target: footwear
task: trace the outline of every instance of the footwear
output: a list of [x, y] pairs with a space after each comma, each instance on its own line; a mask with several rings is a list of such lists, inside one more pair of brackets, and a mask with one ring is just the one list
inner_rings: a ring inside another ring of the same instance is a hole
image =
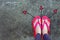
[[32, 21], [32, 26], [34, 33], [34, 37], [36, 37], [36, 28], [39, 23], [39, 25], [41, 30], [41, 20], [40, 16], [35, 16]]
[[50, 32], [50, 20], [47, 16], [43, 16], [42, 19], [42, 31], [45, 25], [46, 25], [48, 32], [49, 34]]

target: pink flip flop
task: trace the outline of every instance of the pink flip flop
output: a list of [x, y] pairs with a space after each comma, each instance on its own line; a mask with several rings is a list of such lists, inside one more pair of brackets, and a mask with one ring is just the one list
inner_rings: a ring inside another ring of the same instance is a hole
[[36, 37], [36, 29], [38, 23], [40, 26], [41, 29], [41, 20], [40, 16], [35, 16], [32, 21], [32, 26], [34, 33], [34, 37]]
[[50, 32], [50, 20], [47, 16], [43, 16], [42, 19], [42, 31], [45, 23], [46, 24], [48, 31], [49, 34]]

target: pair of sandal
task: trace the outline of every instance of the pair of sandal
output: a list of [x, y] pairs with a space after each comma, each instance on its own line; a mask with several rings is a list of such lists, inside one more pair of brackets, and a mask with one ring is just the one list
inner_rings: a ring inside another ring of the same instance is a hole
[[41, 30], [43, 30], [45, 24], [46, 26], [49, 34], [50, 30], [50, 20], [47, 16], [43, 16], [42, 18], [39, 16], [35, 16], [32, 21], [32, 27], [34, 31], [34, 37], [36, 37], [36, 28], [39, 23], [39, 25]]

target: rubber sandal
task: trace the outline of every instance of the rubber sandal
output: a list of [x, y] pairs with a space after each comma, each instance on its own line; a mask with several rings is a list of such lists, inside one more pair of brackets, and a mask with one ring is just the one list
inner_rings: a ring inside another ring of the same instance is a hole
[[40, 26], [41, 29], [41, 20], [40, 16], [35, 16], [32, 21], [32, 26], [34, 33], [34, 37], [36, 37], [36, 27], [38, 23]]
[[43, 16], [42, 19], [42, 31], [45, 23], [46, 24], [48, 31], [48, 35], [50, 32], [50, 20], [47, 16]]

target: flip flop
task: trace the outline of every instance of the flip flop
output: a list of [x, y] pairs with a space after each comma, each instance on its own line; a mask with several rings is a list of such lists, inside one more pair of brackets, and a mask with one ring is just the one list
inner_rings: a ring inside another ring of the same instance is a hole
[[38, 23], [40, 26], [41, 29], [41, 20], [40, 16], [35, 16], [32, 21], [32, 26], [34, 33], [34, 37], [36, 37], [36, 29]]
[[43, 16], [42, 19], [42, 31], [45, 23], [46, 24], [48, 31], [49, 34], [50, 32], [50, 20], [47, 16]]

